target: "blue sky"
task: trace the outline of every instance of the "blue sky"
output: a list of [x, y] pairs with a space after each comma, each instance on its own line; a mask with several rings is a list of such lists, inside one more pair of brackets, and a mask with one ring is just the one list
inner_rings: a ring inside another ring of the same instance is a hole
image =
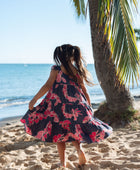
[[[50, 0], [52, 1], [44, 0], [0, 0], [0, 59], [0, 63], [53, 63], [53, 52], [56, 46], [61, 45], [65, 43], [70, 43], [81, 47], [82, 53], [88, 63], [93, 62], [91, 42], [89, 22], [89, 18], [85, 21], [79, 20], [76, 15], [75, 10], [70, 0]], [[140, 27], [140, 14], [135, 15], [135, 20], [134, 24], [136, 28]], [[140, 12], [140, 1], [138, 5], [138, 9]], [[137, 47], [140, 49], [140, 42]]]

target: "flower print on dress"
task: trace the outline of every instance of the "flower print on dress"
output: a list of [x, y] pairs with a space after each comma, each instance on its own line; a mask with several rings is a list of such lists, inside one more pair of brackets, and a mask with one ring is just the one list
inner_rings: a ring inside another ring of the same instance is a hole
[[33, 120], [36, 124], [39, 123], [40, 120], [43, 120], [43, 116], [44, 117], [42, 113], [34, 113], [35, 117], [34, 115], [34, 120]]
[[26, 124], [26, 120], [25, 119], [21, 119], [20, 121], [25, 124]]
[[58, 123], [59, 121], [59, 119], [56, 113], [53, 111], [46, 110], [44, 114], [46, 115], [44, 116], [46, 120], [48, 117], [52, 118], [50, 117], [54, 118], [54, 120], [53, 118], [54, 122]]
[[35, 137], [42, 140], [43, 141], [45, 141], [47, 139], [48, 135], [51, 135], [52, 125], [50, 120], [46, 127], [45, 129], [44, 127], [44, 130], [38, 132], [36, 136]]
[[[70, 119], [74, 116], [70, 113], [66, 112], [66, 104], [64, 104], [66, 103], [62, 104], [62, 111], [63, 113], [65, 118], [68, 118]], [[69, 105], [70, 105], [70, 104], [69, 103]]]
[[38, 117], [36, 116], [36, 112], [35, 111], [31, 113], [30, 112], [28, 119], [29, 125], [33, 125], [35, 122], [37, 124], [39, 121]]
[[70, 131], [70, 127], [69, 127], [71, 123], [69, 120], [63, 120], [65, 121], [60, 121], [60, 123], [59, 123], [62, 127], [64, 129], [68, 129], [66, 130]]
[[75, 82], [70, 80], [69, 83], [71, 85], [76, 86]]
[[27, 133], [30, 135], [32, 135], [32, 131], [31, 130], [27, 125], [28, 124], [25, 124], [25, 128]]
[[99, 135], [99, 139], [102, 140], [104, 139], [105, 135], [105, 131], [101, 131]]
[[63, 140], [63, 135], [59, 134], [57, 136], [56, 134], [53, 138], [53, 142], [62, 142]]
[[62, 77], [61, 80], [62, 78], [62, 82], [66, 83], [66, 79]]
[[52, 104], [50, 101], [47, 108], [44, 112], [44, 119], [47, 119], [49, 117], [53, 117], [54, 118], [54, 122], [59, 122], [59, 119], [57, 115], [53, 110], [52, 112]]
[[77, 108], [76, 109], [72, 109], [72, 113], [74, 118], [74, 121], [77, 121], [77, 117], [78, 119], [79, 115], [82, 115], [81, 111]]
[[68, 138], [72, 138], [74, 142], [76, 139], [77, 141], [81, 141], [82, 139], [80, 135], [78, 136], [76, 132], [75, 134], [71, 132], [68, 132], [66, 136], [63, 137], [63, 139], [61, 139], [61, 142], [66, 142], [70, 139]]
[[57, 84], [56, 83], [55, 88], [59, 87], [59, 84]]
[[63, 86], [63, 94], [66, 99], [68, 99], [69, 102], [76, 102], [78, 100], [76, 99], [78, 98], [74, 97], [68, 95], [67, 85], [65, 83]]
[[54, 122], [59, 122], [58, 115], [57, 117], [56, 111], [55, 113], [52, 109], [52, 104], [51, 101], [48, 105], [48, 109], [45, 110], [44, 114], [44, 118], [47, 119], [49, 117], [54, 117]]
[[96, 136], [97, 138], [97, 132], [93, 132], [88, 136], [91, 138], [92, 142], [96, 142], [97, 141]]
[[57, 75], [56, 82], [59, 83], [61, 82], [61, 78], [62, 72], [59, 72], [61, 73]]
[[57, 104], [61, 103], [61, 101], [59, 97], [57, 96], [59, 95], [53, 94], [52, 93], [51, 99], [55, 100], [55, 102], [54, 106], [59, 105]]
[[79, 116], [80, 115], [82, 115], [81, 111], [80, 110], [79, 111], [77, 107], [76, 109], [71, 108], [71, 111], [70, 109], [68, 113], [66, 110], [66, 107], [71, 105], [72, 107], [72, 104], [63, 104], [62, 106], [62, 110], [65, 117], [66, 118], [67, 118], [71, 119], [73, 116], [75, 122]]
[[82, 122], [83, 123], [88, 123], [86, 122], [91, 123], [91, 119], [90, 116], [86, 116], [86, 118], [85, 116]]
[[75, 125], [75, 127], [76, 133], [75, 133], [80, 139], [80, 141], [83, 140], [82, 136], [83, 132], [80, 125], [79, 124]]

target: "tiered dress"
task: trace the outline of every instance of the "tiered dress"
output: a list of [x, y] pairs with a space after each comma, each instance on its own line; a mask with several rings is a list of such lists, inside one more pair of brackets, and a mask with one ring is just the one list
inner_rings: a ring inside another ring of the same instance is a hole
[[85, 96], [79, 84], [77, 83], [71, 78], [66, 74], [62, 72], [60, 66], [55, 66], [55, 65], [51, 68], [58, 71], [57, 77], [52, 87], [47, 94], [40, 104], [36, 106], [33, 110], [28, 110], [26, 114], [22, 118], [20, 121], [25, 124], [25, 132], [43, 141], [48, 142], [69, 142], [78, 140], [78, 141], [87, 143], [98, 142], [108, 137], [112, 132], [112, 128], [107, 124], [103, 122], [95, 117], [92, 109], [89, 105]]

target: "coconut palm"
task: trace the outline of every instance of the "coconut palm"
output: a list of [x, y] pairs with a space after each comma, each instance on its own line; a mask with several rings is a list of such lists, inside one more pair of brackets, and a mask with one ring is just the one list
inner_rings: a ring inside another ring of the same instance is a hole
[[139, 42], [140, 38], [140, 29], [134, 29], [134, 30], [136, 34], [136, 38]]
[[[96, 73], [101, 87], [102, 88], [106, 98], [106, 107], [113, 112], [122, 113], [130, 108], [128, 107], [133, 107], [133, 99], [128, 89], [125, 85], [127, 82], [129, 86], [130, 81], [134, 85], [134, 81], [138, 82], [138, 73], [139, 57], [137, 48], [136, 43], [135, 33], [131, 23], [132, 23], [132, 16], [131, 9], [137, 6], [137, 0], [88, 0], [87, 5], [89, 10], [90, 22], [91, 33], [93, 53]], [[72, 0], [73, 3], [77, 12], [78, 16], [86, 16], [86, 11], [87, 7], [85, 7], [86, 2], [83, 0]]]

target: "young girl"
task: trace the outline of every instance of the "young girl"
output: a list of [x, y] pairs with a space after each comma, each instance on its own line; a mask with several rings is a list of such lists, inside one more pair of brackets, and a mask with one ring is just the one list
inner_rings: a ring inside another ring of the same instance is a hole
[[[57, 47], [54, 52], [54, 60], [57, 64], [52, 67], [49, 78], [39, 91], [29, 103], [29, 109], [20, 122], [24, 123], [26, 132], [31, 135], [42, 140], [42, 141], [49, 142], [57, 143], [57, 147], [60, 158], [61, 165], [65, 167], [65, 142], [72, 142], [76, 149], [79, 157], [79, 165], [82, 165], [86, 163], [85, 155], [80, 145], [81, 142], [91, 143], [94, 142], [98, 142], [108, 137], [112, 133], [112, 128], [98, 119], [94, 117], [89, 96], [86, 90], [84, 83], [85, 82], [89, 85], [94, 85], [90, 81], [87, 76], [88, 72], [82, 63], [83, 59], [79, 47], [67, 44]], [[40, 104], [35, 107], [33, 107], [37, 100], [43, 96], [47, 92], [47, 94]]]

